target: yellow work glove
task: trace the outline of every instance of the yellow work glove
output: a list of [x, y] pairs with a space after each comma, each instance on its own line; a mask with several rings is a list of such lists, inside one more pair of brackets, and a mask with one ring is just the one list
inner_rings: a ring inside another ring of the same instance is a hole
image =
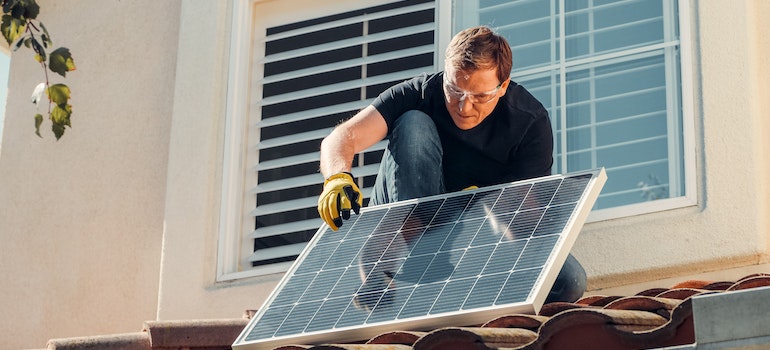
[[351, 208], [357, 215], [362, 205], [363, 196], [362, 196], [359, 188], [355, 183], [350, 173], [339, 173], [331, 176], [325, 180], [323, 191], [319, 197], [318, 202], [318, 211], [321, 218], [335, 231], [343, 224], [342, 219], [349, 220]]

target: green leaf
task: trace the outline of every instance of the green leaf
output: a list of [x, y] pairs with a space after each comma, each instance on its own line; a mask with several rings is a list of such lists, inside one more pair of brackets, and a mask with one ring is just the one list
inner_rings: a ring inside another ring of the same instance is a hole
[[16, 41], [24, 32], [26, 28], [26, 21], [4, 14], [2, 17], [2, 23], [0, 24], [0, 28], [9, 46]]
[[61, 75], [61, 76], [66, 77], [66, 71], [72, 71], [76, 69], [74, 61], [68, 48], [61, 47], [50, 53], [49, 62], [49, 66], [50, 70]]
[[10, 12], [13, 7], [20, 1], [18, 0], [6, 0], [3, 5], [3, 12], [6, 13]]
[[42, 28], [43, 32], [43, 34], [41, 36], [43, 43], [46, 48], [49, 46], [52, 46], [52, 40], [50, 39], [50, 35], [47, 30], [47, 28], [42, 24], [44, 23], [38, 23], [38, 25]]
[[51, 119], [53, 123], [58, 125], [65, 126], [71, 126], [70, 117], [72, 112], [71, 105], [65, 104], [54, 106], [51, 112]]
[[53, 125], [52, 123], [52, 130], [54, 134], [56, 137], [57, 141], [63, 136], [65, 129], [65, 127], [54, 123]]
[[21, 0], [20, 3], [24, 8], [24, 10], [23, 14], [25, 18], [30, 19], [35, 19], [39, 13], [40, 11], [40, 7], [36, 2], [35, 0]]
[[71, 126], [70, 118], [72, 112], [71, 105], [66, 104], [62, 104], [54, 107], [51, 112], [51, 119], [53, 123], [52, 128], [57, 140], [59, 140], [63, 134], [65, 130], [65, 126]]
[[29, 44], [27, 43], [29, 39], [30, 38], [23, 39], [23, 35], [22, 37], [18, 38], [16, 42], [13, 46], [13, 51], [15, 51], [19, 49], [23, 44], [28, 46], [29, 48]]
[[66, 104], [70, 97], [70, 90], [67, 85], [61, 84], [56, 84], [51, 86], [47, 89], [47, 93], [50, 100], [57, 105], [61, 105]]
[[21, 19], [35, 19], [39, 13], [40, 9], [39, 5], [37, 4], [35, 0], [11, 0], [6, 3], [3, 8], [4, 13], [10, 13], [13, 17]]
[[35, 51], [36, 55], [35, 59], [39, 62], [44, 62], [46, 59], [46, 53], [42, 45], [33, 37], [30, 38], [32, 39], [30, 42], [34, 51]]
[[15, 2], [17, 3], [13, 6], [11, 8], [7, 13], [9, 13], [12, 17], [24, 20], [25, 6], [25, 0], [20, 0]]
[[40, 127], [43, 121], [43, 117], [41, 113], [40, 115], [39, 113], [34, 116], [35, 122], [35, 127], [37, 136], [42, 137], [40, 133]]

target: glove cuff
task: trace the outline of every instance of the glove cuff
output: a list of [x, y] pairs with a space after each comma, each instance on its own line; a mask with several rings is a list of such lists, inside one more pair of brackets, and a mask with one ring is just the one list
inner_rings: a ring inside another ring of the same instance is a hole
[[352, 182], [354, 182], [354, 179], [352, 173], [348, 172], [339, 172], [341, 173], [334, 174], [325, 179], [324, 184], [325, 185], [330, 181], [334, 180], [335, 179], [348, 179]]

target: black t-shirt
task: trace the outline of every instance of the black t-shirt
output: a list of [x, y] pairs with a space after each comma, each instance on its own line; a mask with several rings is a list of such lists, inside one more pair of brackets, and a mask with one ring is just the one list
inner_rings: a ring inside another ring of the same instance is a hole
[[550, 175], [552, 165], [553, 135], [547, 111], [525, 88], [513, 82], [510, 83], [504, 96], [500, 98], [493, 112], [478, 125], [468, 130], [461, 130], [454, 123], [446, 108], [442, 86], [443, 73], [425, 74], [391, 87], [378, 96], [372, 104], [384, 117], [390, 131], [395, 120], [408, 110], [419, 110], [432, 117], [442, 143], [444, 180], [447, 191], [455, 191], [474, 185], [481, 187], [524, 179]]

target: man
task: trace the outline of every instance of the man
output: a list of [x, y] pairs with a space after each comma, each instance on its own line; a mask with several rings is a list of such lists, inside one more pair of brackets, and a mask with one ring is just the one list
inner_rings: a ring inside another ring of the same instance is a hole
[[[358, 213], [363, 197], [350, 172], [354, 155], [387, 137], [388, 141], [369, 203], [375, 205], [461, 190], [470, 187], [479, 187], [550, 175], [552, 163], [553, 135], [547, 111], [526, 89], [510, 80], [512, 54], [507, 41], [488, 27], [480, 26], [464, 30], [453, 38], [446, 49], [445, 68], [443, 72], [419, 76], [391, 87], [376, 98], [373, 103], [333, 130], [322, 142], [320, 169], [325, 178], [324, 189], [318, 201], [319, 214], [334, 231], [350, 216], [350, 209]], [[575, 301], [584, 293], [586, 281], [585, 272], [575, 258], [570, 255], [546, 301]]]

